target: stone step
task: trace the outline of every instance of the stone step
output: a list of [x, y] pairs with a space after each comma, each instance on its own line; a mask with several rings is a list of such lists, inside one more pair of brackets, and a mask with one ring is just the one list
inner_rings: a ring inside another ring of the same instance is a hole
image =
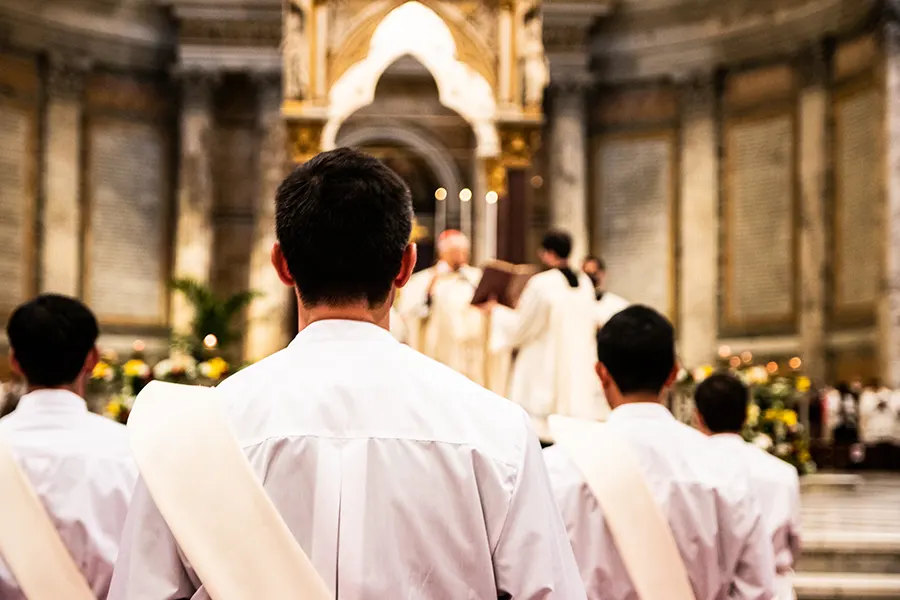
[[806, 533], [803, 538], [803, 552], [797, 564], [797, 570], [805, 574], [834, 573], [867, 574], [866, 573], [900, 575], [900, 532], [883, 532], [816, 531]]
[[799, 600], [895, 600], [900, 597], [900, 575], [887, 575], [844, 573], [798, 573], [794, 580], [795, 589]]
[[846, 473], [833, 473], [823, 472], [805, 476], [800, 479], [801, 487], [804, 492], [813, 491], [852, 491], [857, 489], [864, 484], [864, 480], [862, 476], [856, 474]]

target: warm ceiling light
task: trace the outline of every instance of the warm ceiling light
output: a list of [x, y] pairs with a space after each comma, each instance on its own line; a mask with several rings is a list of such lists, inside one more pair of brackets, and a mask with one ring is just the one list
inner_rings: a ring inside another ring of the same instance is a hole
[[798, 357], [794, 357], [790, 359], [789, 364], [790, 367], [795, 370], [799, 369], [802, 365], [802, 360]]
[[729, 363], [731, 367], [736, 368], [740, 366], [741, 362], [741, 361], [740, 357], [736, 356], [735, 356], [731, 358]]
[[753, 356], [751, 352], [747, 351], [746, 351], [741, 354], [741, 360], [746, 364], [748, 364], [752, 362]]
[[732, 352], [731, 347], [727, 345], [723, 345], [719, 347], [718, 352], [720, 358], [725, 359], [731, 356]]
[[486, 195], [485, 199], [488, 204], [496, 204], [499, 199], [498, 193], [495, 191], [489, 191]]
[[766, 367], [767, 372], [770, 374], [774, 374], [778, 371], [779, 367], [777, 363], [773, 361], [774, 362], [769, 362]]
[[459, 195], [459, 199], [463, 202], [469, 202], [472, 197], [472, 192], [469, 188], [465, 188], [460, 191]]
[[441, 187], [442, 188], [438, 188], [435, 192], [435, 199], [438, 201], [444, 201], [447, 197], [447, 191], [445, 188]]
[[218, 345], [218, 341], [217, 337], [213, 334], [208, 334], [203, 341], [205, 347], [210, 348], [214, 348]]
[[543, 178], [539, 175], [534, 175], [531, 180], [531, 183], [534, 188], [540, 188], [543, 186], [544, 182]]

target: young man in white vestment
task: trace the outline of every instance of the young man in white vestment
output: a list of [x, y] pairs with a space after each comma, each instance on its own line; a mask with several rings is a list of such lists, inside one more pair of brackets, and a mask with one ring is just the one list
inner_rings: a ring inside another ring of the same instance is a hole
[[[83, 396], [98, 355], [95, 345], [99, 333], [97, 321], [89, 309], [75, 299], [54, 295], [43, 295], [19, 307], [10, 318], [7, 326], [11, 366], [26, 379], [28, 392], [21, 398], [15, 411], [0, 420], [0, 437], [9, 447], [56, 528], [61, 540], [97, 598], [106, 598], [117, 556], [127, 510], [138, 474], [130, 452], [126, 427], [109, 419], [89, 412]], [[0, 560], [0, 598], [7, 600], [25, 599], [24, 595], [4, 564]], [[47, 564], [47, 576], [52, 578], [54, 565]], [[7, 502], [1, 510], [13, 510]]]
[[568, 233], [553, 230], [544, 236], [539, 257], [547, 270], [532, 277], [525, 286], [515, 310], [495, 305], [488, 307], [492, 312], [492, 344], [518, 350], [512, 372], [509, 398], [523, 407], [532, 417], [542, 437], [547, 437], [546, 418], [553, 413], [592, 419], [604, 417], [607, 410], [591, 370], [597, 357], [594, 344], [595, 318], [595, 291], [587, 275], [575, 273], [568, 264], [573, 242]]
[[492, 353], [488, 349], [486, 323], [483, 313], [470, 303], [482, 276], [482, 270], [469, 264], [470, 241], [462, 232], [447, 229], [437, 239], [438, 262], [433, 266], [413, 275], [398, 299], [399, 313], [407, 325], [409, 342], [415, 349], [461, 373], [472, 380], [498, 393], [505, 394], [509, 357], [509, 352]]
[[[761, 600], [774, 598], [774, 562], [771, 542], [766, 533], [759, 506], [744, 479], [700, 431], [678, 422], [661, 402], [677, 374], [673, 326], [664, 317], [647, 307], [632, 306], [614, 316], [597, 335], [598, 357], [596, 371], [613, 410], [603, 427], [631, 449], [640, 473], [672, 534], [696, 600], [717, 600], [727, 598]], [[599, 504], [581, 471], [563, 447], [556, 445], [543, 451], [557, 499], [568, 530], [590, 600], [638, 600], [638, 595]], [[616, 456], [608, 456], [609, 461], [622, 460]]]
[[606, 290], [606, 266], [603, 260], [594, 256], [588, 256], [583, 263], [582, 270], [591, 280], [595, 289], [597, 320], [598, 327], [602, 327], [611, 317], [628, 307], [630, 303], [622, 297]]
[[[396, 341], [389, 332], [389, 312], [396, 292], [408, 282], [416, 261], [416, 247], [409, 243], [413, 215], [410, 192], [400, 178], [377, 160], [347, 148], [322, 154], [293, 170], [275, 196], [277, 240], [271, 257], [281, 280], [297, 290], [300, 332], [288, 348], [232, 376], [217, 389], [228, 410], [236, 437], [273, 503], [334, 596], [342, 600], [503, 598], [577, 600], [586, 597], [550, 486], [537, 439], [523, 410], [450, 369]], [[210, 597], [182, 554], [142, 481], [136, 490], [111, 591], [110, 600], [204, 600]]]
[[695, 391], [696, 415], [699, 429], [709, 435], [715, 452], [730, 461], [734, 469], [743, 472], [761, 506], [768, 534], [772, 540], [775, 559], [779, 599], [789, 600], [794, 597], [791, 578], [794, 563], [800, 552], [800, 489], [798, 473], [794, 467], [752, 444], [746, 443], [740, 434], [746, 420], [749, 391], [741, 381], [730, 374], [722, 373], [712, 375], [701, 383]]

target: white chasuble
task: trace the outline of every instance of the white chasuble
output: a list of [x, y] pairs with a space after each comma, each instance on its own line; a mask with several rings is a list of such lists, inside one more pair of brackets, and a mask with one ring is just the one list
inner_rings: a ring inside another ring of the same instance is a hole
[[596, 303], [594, 290], [588, 278], [582, 275], [576, 288], [571, 287], [564, 274], [555, 268], [536, 275], [527, 282], [515, 311], [500, 306], [493, 311], [492, 343], [518, 350], [513, 369], [509, 398], [523, 407], [533, 417], [539, 429], [551, 413], [588, 419], [601, 419], [608, 413], [595, 372], [596, 354]]
[[509, 351], [490, 352], [487, 321], [480, 310], [470, 304], [483, 272], [475, 267], [465, 266], [455, 272], [432, 267], [414, 275], [407, 286], [402, 290], [399, 305], [409, 333], [409, 344], [422, 353], [446, 365], [479, 384], [501, 395], [505, 395], [508, 372]]
[[[517, 599], [583, 600], [585, 596], [571, 548], [551, 490], [537, 440], [525, 411], [395, 340], [388, 331], [371, 324], [328, 319], [307, 325], [286, 349], [242, 370], [217, 388], [238, 443], [279, 514], [334, 596], [340, 600], [431, 599], [491, 599], [506, 596]], [[209, 594], [180, 550], [143, 483], [139, 482], [128, 518], [109, 600], [208, 600]]]

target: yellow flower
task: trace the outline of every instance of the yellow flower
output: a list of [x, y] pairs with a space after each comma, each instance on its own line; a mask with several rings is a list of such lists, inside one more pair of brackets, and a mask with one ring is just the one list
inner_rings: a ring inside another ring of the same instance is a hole
[[125, 363], [123, 370], [126, 377], [145, 377], [149, 376], [149, 368], [147, 364], [141, 360], [137, 359], [132, 359]]
[[747, 422], [751, 427], [755, 427], [758, 422], [760, 414], [760, 407], [754, 403], [749, 403], [747, 409]]
[[122, 403], [114, 400], [112, 400], [106, 405], [105, 412], [109, 417], [113, 419], [117, 419], [120, 415], [122, 411], [123, 407]]
[[811, 387], [811, 381], [807, 376], [802, 376], [797, 378], [796, 383], [796, 388], [799, 392], [804, 393], [808, 392]]
[[207, 378], [216, 381], [222, 378], [229, 371], [229, 365], [225, 360], [219, 357], [215, 357], [203, 363], [199, 367], [202, 375]]
[[706, 379], [714, 373], [714, 368], [710, 365], [706, 365], [696, 369], [693, 374], [694, 380], [699, 383]]
[[782, 421], [789, 427], [795, 427], [798, 423], [798, 417], [797, 413], [793, 410], [782, 410], [780, 417]]
[[99, 361], [94, 367], [92, 373], [92, 379], [99, 380], [106, 380], [112, 372], [112, 369], [109, 364], [103, 361]]

